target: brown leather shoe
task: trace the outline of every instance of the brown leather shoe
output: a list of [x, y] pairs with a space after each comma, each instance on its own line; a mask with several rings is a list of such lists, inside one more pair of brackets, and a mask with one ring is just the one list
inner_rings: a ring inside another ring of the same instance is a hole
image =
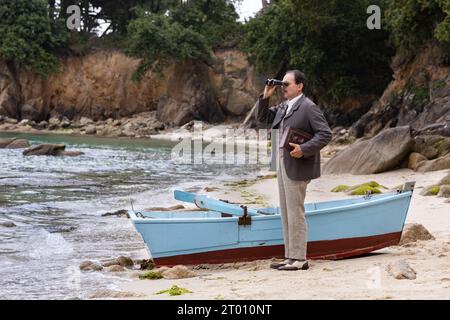
[[290, 259], [286, 258], [288, 259], [283, 260], [285, 261], [279, 262], [274, 262], [270, 264], [270, 268], [275, 269], [279, 269], [281, 267], [285, 266], [294, 262], [294, 260]]
[[278, 268], [278, 270], [285, 271], [291, 271], [304, 270], [308, 270], [309, 268], [309, 266], [308, 261], [304, 261], [294, 260], [291, 264], [287, 264]]

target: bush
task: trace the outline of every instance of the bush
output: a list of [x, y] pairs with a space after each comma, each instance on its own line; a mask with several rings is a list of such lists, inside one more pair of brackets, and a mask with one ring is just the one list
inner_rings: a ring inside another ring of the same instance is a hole
[[128, 55], [142, 59], [141, 63], [133, 76], [133, 80], [140, 80], [147, 71], [159, 71], [173, 59], [179, 61], [190, 59], [197, 59], [205, 61], [210, 61], [210, 49], [202, 35], [190, 29], [184, 27], [167, 16], [152, 14], [148, 14], [130, 22], [128, 29], [128, 38], [127, 47], [125, 51]]
[[366, 25], [366, 10], [369, 4], [377, 4], [381, 1], [353, 0], [323, 1], [307, 0], [302, 1], [288, 0], [280, 0], [272, 4], [247, 23], [245, 27], [245, 37], [241, 45], [260, 71], [268, 71], [280, 75], [288, 69], [297, 68], [303, 71], [309, 80], [312, 91], [327, 103], [339, 103], [347, 98], [362, 94], [380, 94], [384, 89], [391, 79], [390, 60], [394, 52], [385, 43], [388, 38], [387, 32], [383, 30], [369, 30]]

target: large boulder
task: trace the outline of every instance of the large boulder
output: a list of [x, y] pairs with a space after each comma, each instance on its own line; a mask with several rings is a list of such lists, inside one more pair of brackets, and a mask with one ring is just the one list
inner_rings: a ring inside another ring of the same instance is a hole
[[40, 144], [27, 149], [23, 151], [23, 155], [25, 156], [40, 155], [46, 155], [57, 156], [63, 154], [61, 153], [65, 151], [65, 145], [63, 144]]
[[13, 138], [9, 139], [0, 139], [0, 149], [2, 148], [11, 149], [28, 148], [30, 145], [28, 141], [24, 139], [20, 139]]
[[411, 136], [411, 131], [409, 126], [404, 126], [388, 129], [383, 131], [371, 139], [363, 140], [356, 143], [343, 150], [327, 162], [323, 170], [325, 174], [341, 174], [345, 173], [360, 174], [371, 174], [383, 172], [393, 169], [399, 166], [404, 159], [408, 156], [412, 149], [414, 142]]
[[437, 171], [446, 169], [450, 169], [450, 153], [446, 155], [433, 160], [425, 161], [420, 162], [416, 167], [416, 171], [421, 172]]
[[408, 164], [408, 168], [415, 170], [421, 162], [429, 160], [426, 157], [419, 153], [414, 152], [409, 155]]

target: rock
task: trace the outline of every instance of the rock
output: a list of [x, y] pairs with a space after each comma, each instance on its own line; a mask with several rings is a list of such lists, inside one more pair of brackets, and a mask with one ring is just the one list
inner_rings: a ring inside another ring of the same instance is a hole
[[85, 132], [85, 133], [89, 135], [96, 134], [97, 130], [95, 125], [90, 125], [86, 127]]
[[443, 185], [441, 186], [440, 187], [440, 191], [439, 189], [438, 197], [442, 197], [449, 198], [450, 196], [450, 185]]
[[424, 188], [421, 192], [420, 195], [425, 196], [435, 196], [439, 193], [440, 187], [439, 185], [435, 185]]
[[47, 155], [56, 156], [61, 155], [61, 153], [65, 151], [65, 145], [63, 144], [40, 144], [36, 146], [34, 146], [23, 151], [23, 155], [25, 156], [38, 155]]
[[14, 223], [10, 222], [0, 222], [0, 226], [6, 227], [9, 228], [16, 227], [16, 226]]
[[59, 119], [55, 117], [51, 117], [48, 122], [49, 124], [49, 126], [59, 127], [61, 122], [60, 121]]
[[114, 260], [107, 261], [103, 263], [102, 262], [102, 266], [106, 268], [109, 267], [116, 265], [118, 265], [117, 259], [112, 259]]
[[30, 147], [30, 145], [28, 141], [24, 139], [15, 139], [14, 141], [9, 144], [6, 148], [9, 149], [15, 149], [26, 148]]
[[195, 277], [196, 273], [185, 266], [183, 265], [178, 265], [162, 272], [163, 277], [166, 279], [179, 279]]
[[26, 126], [31, 124], [31, 121], [28, 119], [24, 119], [20, 121], [19, 124], [21, 126]]
[[401, 279], [407, 279], [412, 280], [416, 279], [416, 271], [410, 267], [404, 260], [400, 260], [396, 262], [389, 264], [387, 268], [388, 272], [395, 278], [400, 280]]
[[26, 148], [30, 146], [28, 141], [24, 139], [20, 139], [13, 138], [9, 139], [0, 139], [0, 149], [4, 148], [9, 149]]
[[450, 172], [438, 182], [439, 185], [448, 184], [450, 184]]
[[44, 129], [48, 127], [48, 122], [46, 121], [43, 121], [39, 122], [36, 126], [40, 129]]
[[154, 269], [155, 272], [158, 272], [162, 274], [164, 272], [170, 269], [170, 267], [164, 266]]
[[421, 154], [425, 157], [430, 160], [435, 159], [437, 156], [438, 158], [439, 153], [438, 149], [435, 148], [431, 146], [427, 146], [422, 150]]
[[80, 125], [82, 126], [86, 126], [86, 125], [94, 123], [95, 122], [91, 119], [86, 117], [81, 117], [79, 121]]
[[154, 269], [155, 265], [153, 261], [154, 260], [149, 259], [145, 259], [141, 261], [140, 261], [139, 265], [141, 270], [150, 270]]
[[62, 128], [66, 128], [70, 127], [71, 123], [69, 119], [67, 117], [63, 117], [61, 121], [60, 125]]
[[357, 142], [338, 153], [324, 165], [324, 174], [341, 174], [345, 173], [360, 174], [371, 174], [384, 172], [395, 168], [400, 165], [403, 160], [407, 157], [411, 150], [414, 143], [408, 126], [400, 127], [386, 129], [373, 138]]
[[18, 120], [13, 118], [8, 118], [7, 116], [4, 120], [5, 123], [10, 124], [18, 124]]
[[112, 272], [121, 272], [125, 271], [125, 268], [120, 265], [113, 265], [109, 267], [108, 266], [107, 271]]
[[16, 139], [14, 138], [10, 138], [8, 139], [0, 139], [0, 148], [5, 148]]
[[406, 224], [404, 227], [399, 245], [403, 245], [409, 243], [415, 242], [419, 240], [435, 240], [434, 236], [426, 229], [423, 225], [415, 223], [411, 223], [413, 224]]
[[424, 161], [419, 163], [416, 169], [417, 172], [424, 172], [437, 171], [446, 169], [450, 169], [450, 153], [446, 155], [433, 160]]
[[79, 267], [81, 271], [100, 271], [104, 268], [102, 266], [98, 264], [91, 261], [85, 261], [81, 263]]
[[121, 256], [116, 259], [117, 260], [117, 264], [123, 267], [125, 267], [130, 268], [134, 266], [134, 263], [132, 259], [128, 257], [122, 256]]
[[119, 216], [128, 217], [129, 219], [128, 211], [123, 209], [121, 210], [120, 210], [113, 212], [108, 212], [101, 215], [103, 216]]
[[408, 161], [408, 168], [415, 170], [420, 163], [428, 160], [426, 157], [419, 153], [414, 152], [410, 154]]

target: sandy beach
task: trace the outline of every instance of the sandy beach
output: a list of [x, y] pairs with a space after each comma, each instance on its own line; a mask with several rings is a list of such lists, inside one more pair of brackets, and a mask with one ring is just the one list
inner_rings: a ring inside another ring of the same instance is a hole
[[[408, 168], [374, 175], [324, 175], [319, 179], [312, 181], [308, 186], [306, 202], [324, 201], [348, 197], [345, 193], [334, 193], [329, 190], [340, 184], [354, 185], [374, 180], [389, 188], [393, 188], [408, 181], [416, 181], [416, 186], [406, 223], [420, 223], [431, 232], [435, 239], [386, 248], [362, 257], [336, 261], [312, 260], [308, 271], [298, 271], [294, 272], [273, 270], [269, 268], [270, 260], [263, 260], [255, 262], [191, 267], [197, 276], [183, 279], [138, 280], [136, 274], [128, 276], [131, 280], [122, 287], [122, 298], [143, 299], [335, 299], [450, 299], [450, 204], [445, 202], [445, 198], [434, 196], [420, 196], [420, 190], [435, 183], [447, 174], [448, 170], [425, 173], [417, 173]], [[278, 205], [278, 194], [276, 178], [258, 180], [256, 183], [241, 187], [231, 186], [208, 186], [219, 188], [207, 193], [210, 196], [242, 203], [263, 202], [270, 205]], [[387, 271], [388, 265], [404, 259], [417, 273], [417, 278], [413, 280], [397, 280]], [[188, 289], [193, 293], [176, 296], [155, 293], [169, 288], [174, 285]], [[253, 203], [248, 206], [258, 206]], [[249, 200], [249, 193], [253, 198]]]

